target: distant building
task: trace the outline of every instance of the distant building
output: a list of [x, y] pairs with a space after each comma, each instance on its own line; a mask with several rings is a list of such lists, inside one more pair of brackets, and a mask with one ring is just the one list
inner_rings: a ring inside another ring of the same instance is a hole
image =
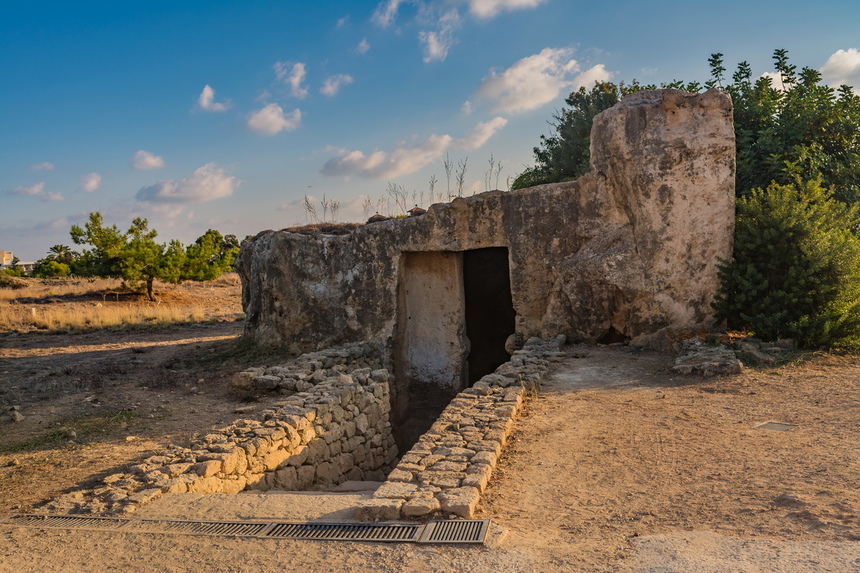
[[12, 264], [12, 261], [14, 257], [13, 252], [11, 251], [0, 250], [0, 268], [4, 268]]

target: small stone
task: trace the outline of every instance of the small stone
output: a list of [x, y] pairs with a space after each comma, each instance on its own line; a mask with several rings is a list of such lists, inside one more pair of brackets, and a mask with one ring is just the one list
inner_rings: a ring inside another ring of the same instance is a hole
[[403, 499], [395, 499], [375, 498], [361, 502], [355, 510], [355, 518], [361, 520], [393, 520], [400, 518], [400, 510], [404, 503]]
[[19, 411], [15, 410], [13, 410], [10, 414], [10, 419], [14, 422], [18, 423], [23, 421], [26, 418]]
[[405, 517], [420, 517], [425, 516], [440, 510], [440, 502], [434, 497], [430, 497], [428, 498], [416, 498], [409, 501], [404, 504], [401, 510]]
[[480, 495], [478, 489], [471, 487], [461, 487], [442, 491], [438, 495], [442, 511], [453, 514], [466, 519], [473, 519], [475, 510], [480, 499]]

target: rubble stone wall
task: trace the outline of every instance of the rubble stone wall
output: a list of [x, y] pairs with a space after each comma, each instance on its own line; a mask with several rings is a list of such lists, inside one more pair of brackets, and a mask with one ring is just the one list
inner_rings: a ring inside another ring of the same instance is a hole
[[404, 454], [383, 485], [376, 490], [372, 499], [362, 503], [355, 511], [359, 519], [378, 519], [419, 518], [442, 512], [471, 520], [514, 425], [514, 421], [529, 393], [538, 389], [548, 369], [549, 362], [558, 356], [565, 339], [563, 335], [552, 339], [531, 339], [494, 373], [483, 377], [471, 387], [459, 393], [450, 403], [432, 426], [409, 451]]
[[165, 493], [237, 493], [244, 490], [291, 490], [324, 489], [347, 480], [383, 481], [398, 456], [390, 422], [389, 371], [379, 367], [380, 356], [378, 347], [371, 344], [356, 344], [303, 356], [292, 363], [266, 368], [257, 368], [238, 374], [236, 384], [241, 387], [263, 388], [289, 393], [301, 389], [262, 412], [262, 419], [240, 419], [195, 441], [190, 448], [171, 446], [161, 454], [147, 458], [124, 473], [109, 475], [98, 489], [70, 493], [48, 504], [46, 511], [127, 513]]

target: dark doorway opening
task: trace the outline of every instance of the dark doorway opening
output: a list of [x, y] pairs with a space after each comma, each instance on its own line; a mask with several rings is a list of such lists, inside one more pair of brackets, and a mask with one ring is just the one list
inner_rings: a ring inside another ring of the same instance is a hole
[[505, 349], [505, 343], [508, 337], [515, 332], [515, 312], [512, 300], [508, 251], [507, 247], [493, 247], [467, 251], [463, 252], [463, 269], [466, 334], [471, 344], [470, 352], [467, 358], [468, 368], [468, 385], [472, 385], [483, 376], [494, 372], [497, 367], [509, 360], [510, 356]]

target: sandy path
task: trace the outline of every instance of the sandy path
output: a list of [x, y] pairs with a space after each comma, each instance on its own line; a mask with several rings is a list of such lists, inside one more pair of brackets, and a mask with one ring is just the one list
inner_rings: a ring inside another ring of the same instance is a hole
[[[824, 359], [813, 364], [718, 379], [676, 378], [666, 373], [667, 356], [612, 348], [571, 349], [586, 358], [568, 358], [548, 380], [542, 395], [521, 419], [485, 497], [481, 516], [503, 525], [509, 532], [497, 547], [461, 547], [269, 540], [23, 529], [0, 525], [0, 571], [360, 571], [468, 571], [477, 573], [535, 571], [771, 572], [860, 571], [860, 492], [860, 447], [856, 438], [860, 425], [860, 368], [854, 359]], [[280, 515], [278, 507], [238, 495], [221, 503], [175, 506], [180, 520], [196, 510], [195, 519], [218, 515], [220, 519], [258, 514]], [[756, 423], [773, 419], [798, 425], [788, 433], [756, 429]], [[272, 494], [271, 504], [283, 503], [286, 498]]]

